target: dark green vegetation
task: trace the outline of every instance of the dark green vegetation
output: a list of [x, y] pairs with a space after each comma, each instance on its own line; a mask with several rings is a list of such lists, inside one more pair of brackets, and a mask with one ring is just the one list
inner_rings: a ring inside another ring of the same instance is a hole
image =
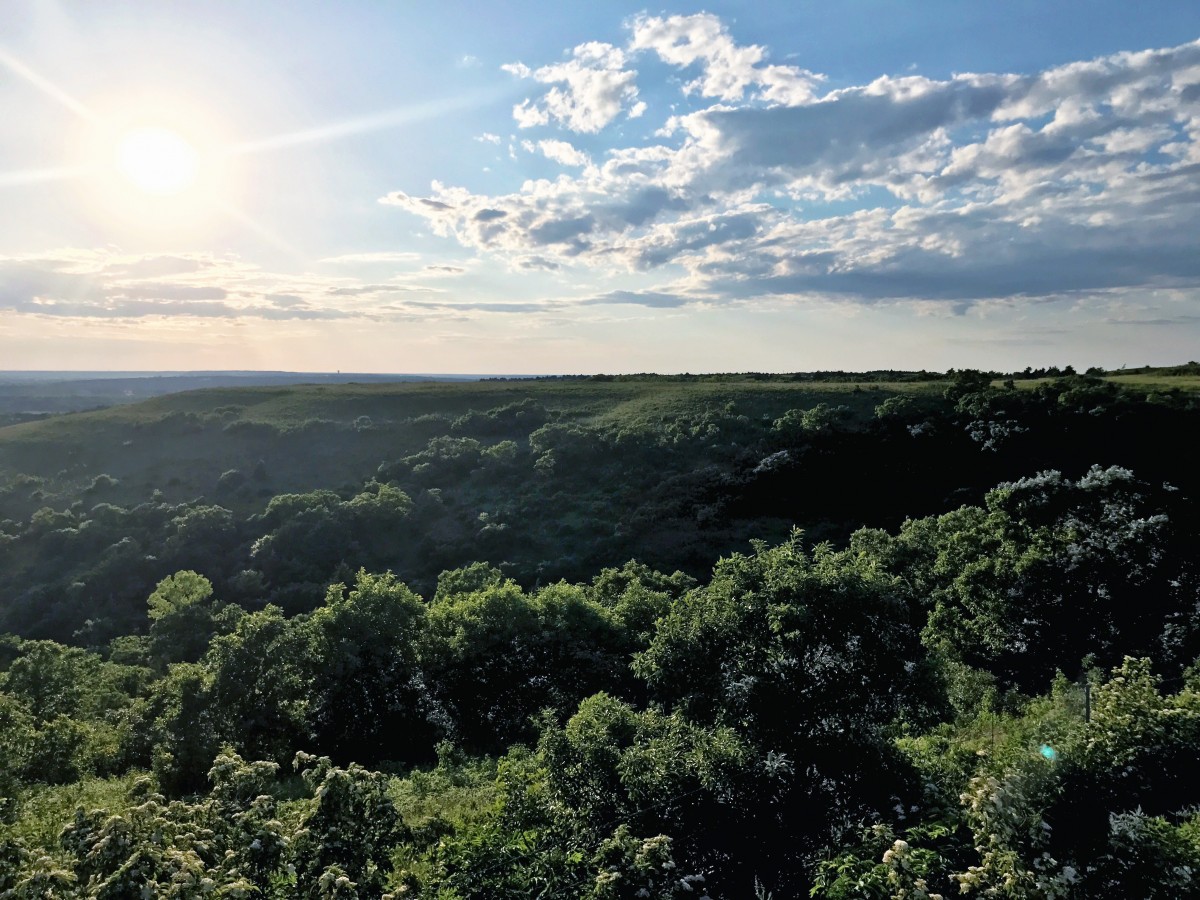
[[1196, 395], [1163, 382], [1135, 388], [1089, 376], [1003, 381], [967, 371], [934, 381], [607, 378], [441, 385], [350, 385], [205, 391], [0, 428], [0, 653], [0, 897], [651, 898], [1200, 897], [1200, 675], [1197, 471], [1186, 439], [1200, 422]]
[[[233, 372], [94, 373], [78, 372], [0, 372], [0, 426], [43, 417], [53, 414], [93, 409], [128, 403], [177, 392], [202, 388], [320, 383], [343, 383], [350, 381], [373, 383], [433, 381], [431, 377], [410, 375], [365, 375], [270, 372], [239, 373]], [[447, 376], [442, 380], [455, 380], [458, 376]]]

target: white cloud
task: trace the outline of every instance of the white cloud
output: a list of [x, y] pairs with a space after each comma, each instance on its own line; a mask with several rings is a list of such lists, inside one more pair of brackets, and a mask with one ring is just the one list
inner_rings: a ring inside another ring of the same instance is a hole
[[575, 167], [588, 165], [590, 160], [587, 154], [565, 141], [553, 140], [540, 140], [537, 145], [545, 157], [562, 165]]
[[625, 52], [609, 43], [589, 42], [575, 47], [568, 60], [533, 70], [520, 62], [503, 65], [502, 69], [521, 78], [529, 78], [553, 86], [537, 100], [527, 99], [513, 108], [513, 116], [521, 129], [546, 124], [553, 119], [570, 130], [585, 133], [598, 132], [617, 117], [625, 106], [635, 103], [637, 98], [636, 71], [625, 68], [627, 60]]
[[[670, 117], [657, 133], [663, 143], [617, 147], [577, 174], [527, 182], [516, 192], [492, 196], [435, 183], [427, 198], [396, 192], [382, 199], [428, 219], [434, 231], [478, 251], [506, 257], [513, 269], [582, 266], [629, 271], [665, 270], [676, 283], [671, 292], [729, 300], [768, 295], [976, 302], [985, 298], [1052, 297], [1164, 287], [1200, 289], [1200, 260], [1193, 238], [1200, 230], [1200, 43], [1078, 62], [1032, 74], [963, 74], [942, 81], [909, 74], [816, 94], [821, 78], [796, 67], [767, 65], [763, 48], [738, 46], [719, 19], [706, 15], [634, 20], [630, 50], [657, 53], [670, 65], [700, 67], [687, 90], [719, 102]], [[527, 73], [569, 85], [563, 69], [608, 57], [624, 73], [627, 57], [610, 45], [584, 44], [563, 65]], [[611, 95], [604, 114], [575, 122], [571, 107], [527, 100], [527, 109], [570, 125], [613, 121], [622, 103]], [[563, 162], [574, 146], [543, 141], [542, 152]], [[830, 211], [829, 202], [864, 205], [858, 212]]]
[[483, 143], [488, 143], [498, 145], [501, 143], [501, 137], [495, 133], [485, 132], [474, 137], [474, 140]]
[[[33, 256], [0, 256], [0, 314], [86, 320], [207, 319], [284, 321], [289, 320], [345, 320], [388, 321], [403, 318], [435, 318], [443, 316], [446, 302], [438, 298], [442, 291], [417, 282], [368, 283], [355, 279], [272, 273], [244, 263], [238, 257], [183, 254], [173, 257], [140, 257], [106, 249], [96, 250], [67, 249]], [[462, 266], [430, 263], [414, 274], [423, 278], [457, 277], [467, 270]]]
[[665, 61], [675, 66], [686, 67], [700, 63], [703, 69], [702, 76], [684, 87], [686, 93], [697, 91], [704, 96], [733, 101], [741, 98], [745, 90], [754, 80], [755, 66], [766, 56], [762, 48], [755, 45], [738, 46], [717, 17], [706, 12], [699, 15], [641, 18], [634, 22], [631, 47], [636, 50], [653, 50]]
[[420, 255], [413, 252], [379, 251], [347, 254], [319, 259], [319, 263], [356, 265], [361, 264], [384, 264], [413, 262], [420, 259]]
[[531, 100], [527, 99], [513, 106], [512, 114], [519, 128], [528, 128], [548, 124], [551, 119], [547, 111], [533, 104]]
[[767, 52], [758, 45], [738, 45], [719, 18], [708, 13], [687, 16], [678, 15], [667, 18], [642, 16], [633, 22], [630, 47], [637, 51], [654, 51], [664, 62], [683, 68], [700, 65], [702, 75], [684, 85], [684, 92], [732, 102], [741, 100], [749, 87], [760, 87], [762, 99], [775, 103], [794, 104], [812, 100], [814, 87], [820, 78], [812, 73], [792, 66], [763, 65]]

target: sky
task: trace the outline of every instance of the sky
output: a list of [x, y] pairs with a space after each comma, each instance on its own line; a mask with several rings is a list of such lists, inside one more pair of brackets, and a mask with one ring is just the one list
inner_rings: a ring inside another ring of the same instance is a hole
[[313, 2], [0, 0], [0, 369], [248, 370], [522, 374], [988, 368], [1169, 365], [1200, 358], [1200, 4], [1194, 1], [864, 0], [646, 5], [521, 2]]

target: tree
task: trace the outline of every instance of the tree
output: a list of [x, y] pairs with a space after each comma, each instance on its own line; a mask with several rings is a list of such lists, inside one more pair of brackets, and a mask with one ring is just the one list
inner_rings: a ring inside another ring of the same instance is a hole
[[[291, 842], [291, 857], [296, 870], [297, 888], [305, 897], [344, 896], [328, 892], [343, 877], [352, 882], [363, 899], [381, 897], [386, 875], [392, 868], [391, 850], [406, 832], [389, 793], [389, 781], [387, 776], [352, 765], [345, 769], [333, 767], [328, 758], [299, 753], [293, 762], [314, 798]], [[336, 869], [332, 879], [324, 876]]]
[[6, 673], [0, 674], [0, 688], [22, 701], [39, 724], [62, 716], [84, 716], [96, 710], [103, 687], [103, 662], [97, 654], [49, 641], [23, 641], [20, 646], [20, 655], [14, 660]]
[[427, 633], [421, 649], [422, 667], [431, 692], [445, 710], [453, 736], [470, 748], [500, 750], [533, 732], [530, 717], [539, 711], [544, 694], [530, 681], [537, 671], [536, 648], [542, 632], [536, 605], [514, 582], [507, 580], [470, 593], [443, 596], [429, 608]]
[[808, 410], [791, 409], [772, 423], [772, 431], [789, 440], [795, 440], [816, 435], [832, 433], [850, 418], [851, 412], [849, 407], [842, 405], [832, 407], [824, 403], [820, 403]]
[[[1187, 557], [1172, 526], [1172, 491], [1152, 490], [1123, 468], [1093, 469], [1075, 482], [1054, 471], [1003, 484], [987, 494], [984, 508], [964, 508], [937, 518], [907, 523], [898, 538], [909, 564], [904, 571], [919, 593], [934, 600], [924, 639], [947, 657], [993, 673], [1002, 685], [1032, 692], [1044, 689], [1058, 668], [1078, 669], [1082, 659], [1091, 653], [1101, 664], [1116, 664], [1124, 653], [1170, 652], [1171, 663], [1180, 667], [1196, 656], [1198, 635], [1186, 624], [1197, 598], [1197, 584], [1184, 563]], [[1066, 646], [1075, 658], [1062, 657]]]
[[209, 704], [217, 735], [248, 756], [282, 763], [293, 755], [297, 747], [308, 746], [312, 738], [309, 716], [311, 703], [310, 682], [312, 666], [308, 636], [301, 623], [285, 618], [279, 608], [270, 605], [261, 611], [242, 617], [232, 632], [214, 639], [203, 664], [210, 673]]
[[473, 748], [499, 751], [516, 741], [534, 738], [533, 717], [545, 707], [571, 710], [582, 698], [600, 689], [619, 689], [627, 679], [629, 644], [618, 621], [608, 609], [588, 599], [586, 589], [562, 583], [551, 585], [530, 596], [511, 580], [496, 581], [500, 573], [483, 565], [443, 574], [435, 601], [429, 610], [428, 631], [421, 654], [430, 692], [440, 701], [452, 725], [452, 735]]
[[861, 557], [820, 545], [808, 554], [796, 532], [790, 541], [773, 549], [760, 542], [752, 555], [734, 555], [718, 563], [709, 584], [684, 596], [661, 621], [648, 648], [635, 658], [634, 671], [646, 684], [652, 699], [698, 726], [729, 729], [750, 747], [754, 762], [746, 768], [739, 790], [746, 811], [724, 848], [731, 857], [783, 879], [802, 873], [811, 861], [795, 849], [826, 838], [864, 817], [917, 797], [917, 785], [909, 768], [895, 752], [888, 730], [899, 716], [918, 724], [941, 712], [944, 700], [920, 642], [917, 622], [905, 600], [902, 583]]
[[383, 759], [413, 761], [430, 757], [434, 741], [433, 730], [426, 717], [428, 701], [418, 658], [418, 642], [425, 627], [426, 607], [422, 600], [391, 574], [370, 575], [360, 569], [351, 591], [338, 584], [328, 590], [325, 605], [314, 612], [305, 626], [308, 635], [311, 672], [308, 715], [317, 746], [339, 760], [373, 762]]
[[0, 691], [0, 823], [4, 822], [12, 812], [19, 785], [25, 774], [33, 748], [36, 734], [34, 719], [26, 707], [17, 698]]
[[175, 662], [196, 662], [205, 653], [213, 635], [229, 631], [240, 612], [236, 607], [227, 607], [214, 601], [212, 584], [208, 579], [191, 570], [183, 570], [160, 581], [147, 601], [150, 626], [150, 654], [160, 666]]
[[127, 753], [141, 765], [151, 764], [162, 788], [169, 795], [179, 795], [196, 791], [203, 787], [206, 771], [222, 743], [212, 708], [211, 689], [211, 673], [199, 664], [179, 663], [169, 667], [165, 676], [155, 684], [149, 696], [134, 706], [131, 715], [131, 732]]

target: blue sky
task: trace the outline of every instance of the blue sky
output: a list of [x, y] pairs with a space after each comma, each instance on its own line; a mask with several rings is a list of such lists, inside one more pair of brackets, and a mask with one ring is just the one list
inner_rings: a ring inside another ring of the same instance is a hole
[[1168, 364], [1200, 355], [1200, 3], [878, 2], [672, 5], [503, 3], [98, 3], [9, 0], [0, 46], [0, 368], [248, 369], [520, 373], [990, 367]]

